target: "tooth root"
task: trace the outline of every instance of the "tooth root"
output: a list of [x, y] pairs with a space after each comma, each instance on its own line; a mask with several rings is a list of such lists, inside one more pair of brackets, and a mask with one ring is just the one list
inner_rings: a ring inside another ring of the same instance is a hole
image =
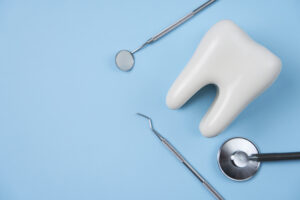
[[198, 91], [203, 87], [209, 83], [207, 77], [205, 73], [199, 74], [193, 73], [189, 73], [192, 68], [193, 68], [195, 63], [194, 63], [192, 58], [190, 62], [185, 69], [178, 78], [177, 80], [169, 91], [167, 96], [166, 101], [167, 106], [171, 109], [177, 109], [181, 107], [183, 105]]
[[217, 135], [225, 129], [239, 114], [250, 102], [272, 84], [279, 74], [281, 69], [281, 63], [280, 59], [268, 50], [251, 39], [250, 37], [231, 21], [225, 20], [213, 26], [204, 37], [192, 58], [172, 86], [168, 93], [166, 100], [167, 106], [172, 109], [180, 108], [184, 104], [199, 90], [206, 85], [211, 83], [218, 85], [218, 93], [214, 102], [202, 120], [199, 126], [200, 132], [207, 137], [212, 137]]
[[199, 129], [202, 134], [207, 137], [213, 137], [217, 135], [234, 120], [247, 103], [248, 99], [243, 98], [243, 100], [237, 93], [231, 94], [226, 89], [222, 90], [223, 89], [219, 90], [217, 95], [213, 103], [210, 108], [201, 121], [199, 125]]

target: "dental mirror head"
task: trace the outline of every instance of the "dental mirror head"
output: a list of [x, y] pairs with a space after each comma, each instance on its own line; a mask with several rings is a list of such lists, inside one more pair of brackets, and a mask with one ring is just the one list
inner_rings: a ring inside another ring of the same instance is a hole
[[254, 176], [258, 170], [260, 165], [260, 162], [254, 160], [250, 160], [249, 157], [253, 155], [259, 154], [258, 148], [254, 144], [248, 140], [244, 138], [236, 137], [238, 138], [233, 138], [226, 141], [221, 147], [218, 153], [217, 157], [219, 166], [222, 172], [228, 177], [233, 180], [240, 181], [247, 180]]
[[133, 53], [127, 50], [122, 50], [118, 52], [115, 57], [115, 62], [118, 68], [123, 71], [129, 71], [133, 68], [135, 61]]

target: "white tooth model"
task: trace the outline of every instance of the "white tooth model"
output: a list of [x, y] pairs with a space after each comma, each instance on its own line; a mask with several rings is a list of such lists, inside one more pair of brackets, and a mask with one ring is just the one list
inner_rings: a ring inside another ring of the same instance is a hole
[[217, 85], [218, 91], [216, 98], [208, 111], [200, 123], [199, 128], [201, 133], [207, 137], [212, 137], [217, 135], [225, 129], [251, 101], [272, 84], [279, 74], [281, 69], [281, 63], [280, 59], [267, 49], [254, 41], [247, 34], [231, 21], [225, 20], [217, 23], [208, 31], [200, 43], [196, 51], [187, 65], [172, 86], [168, 93], [166, 100], [167, 106], [171, 109], [178, 109], [190, 99], [195, 93], [206, 85], [211, 84]]

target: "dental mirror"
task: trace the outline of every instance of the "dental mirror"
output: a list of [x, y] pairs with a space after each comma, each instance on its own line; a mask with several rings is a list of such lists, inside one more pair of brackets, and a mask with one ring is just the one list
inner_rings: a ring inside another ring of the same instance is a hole
[[118, 68], [123, 71], [129, 71], [133, 68], [135, 61], [134, 57], [134, 53], [135, 53], [143, 48], [149, 44], [150, 44], [158, 40], [188, 20], [205, 8], [217, 0], [209, 0], [191, 12], [187, 15], [165, 29], [148, 40], [142, 45], [138, 48], [132, 52], [128, 50], [122, 50], [117, 53], [115, 57], [115, 62]]
[[259, 168], [261, 162], [269, 161], [273, 161], [290, 160], [300, 159], [300, 152], [284, 153], [263, 153], [265, 154], [260, 153], [257, 147], [250, 141], [244, 138], [236, 137], [238, 138], [232, 138], [224, 142], [219, 151], [217, 158], [219, 166], [224, 175], [233, 180], [240, 181], [248, 180], [255, 175]]
[[116, 55], [116, 56], [115, 60], [116, 64], [120, 70], [125, 71], [130, 71], [133, 67], [135, 62], [134, 57], [134, 56], [130, 51], [126, 50], [123, 50], [119, 51]]

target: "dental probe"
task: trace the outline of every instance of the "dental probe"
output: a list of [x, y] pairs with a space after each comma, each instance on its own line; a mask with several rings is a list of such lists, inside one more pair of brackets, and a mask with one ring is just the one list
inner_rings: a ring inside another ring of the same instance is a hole
[[194, 169], [190, 163], [182, 156], [170, 142], [154, 129], [152, 123], [152, 119], [149, 117], [143, 114], [139, 113], [136, 114], [140, 116], [141, 116], [147, 119], [148, 119], [150, 128], [152, 131], [165, 146], [184, 164], [185, 168], [186, 167], [195, 175], [206, 188], [207, 189], [213, 194], [216, 199], [220, 200], [224, 200], [224, 199], [208, 182], [198, 173], [196, 169]]
[[118, 68], [123, 71], [128, 71], [132, 69], [135, 63], [134, 54], [135, 53], [143, 48], [148, 45], [158, 40], [179, 26], [194, 16], [202, 10], [217, 0], [209, 0], [197, 8], [195, 9], [187, 15], [179, 20], [175, 23], [166, 28], [159, 33], [149, 39], [143, 44], [138, 48], [133, 51], [126, 50], [122, 50], [117, 53], [115, 57], [115, 62]]

